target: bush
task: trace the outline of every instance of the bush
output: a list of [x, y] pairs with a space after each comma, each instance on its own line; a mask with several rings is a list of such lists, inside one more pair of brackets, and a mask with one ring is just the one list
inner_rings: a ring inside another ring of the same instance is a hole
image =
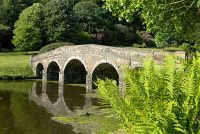
[[137, 39], [137, 43], [142, 44], [140, 43], [145, 43], [147, 47], [156, 47], [156, 44], [155, 43], [152, 35], [145, 31], [136, 31]]
[[188, 43], [184, 43], [179, 47], [181, 48], [185, 51], [189, 51], [191, 47], [192, 46]]
[[71, 38], [71, 41], [76, 44], [90, 44], [94, 43], [94, 42], [90, 34], [86, 32], [81, 32], [77, 33], [74, 33]]
[[40, 49], [38, 53], [40, 54], [43, 53], [47, 52], [52, 50], [63, 46], [74, 45], [73, 43], [63, 42], [59, 42], [61, 43], [53, 43], [45, 46]]
[[124, 96], [119, 95], [119, 90], [116, 81], [109, 80], [107, 79], [106, 81], [100, 80], [97, 81], [98, 90], [103, 97], [105, 101], [111, 104], [112, 108], [117, 114], [121, 120], [122, 124], [128, 133], [147, 134], [151, 133], [156, 134], [177, 134], [181, 133], [188, 134], [200, 134], [200, 124], [199, 126], [200, 118], [200, 54], [198, 54], [198, 58], [194, 58], [192, 64], [179, 63], [179, 64], [176, 63], [176, 59], [171, 56], [168, 56], [163, 66], [156, 64], [153, 60], [149, 60], [144, 63], [144, 68], [139, 70], [133, 70], [127, 69], [125, 73], [126, 75], [126, 88]]
[[200, 44], [195, 44], [195, 46], [194, 46], [197, 52], [198, 50], [200, 53]]
[[142, 44], [133, 44], [133, 47], [136, 48], [146, 48], [146, 44], [144, 43]]

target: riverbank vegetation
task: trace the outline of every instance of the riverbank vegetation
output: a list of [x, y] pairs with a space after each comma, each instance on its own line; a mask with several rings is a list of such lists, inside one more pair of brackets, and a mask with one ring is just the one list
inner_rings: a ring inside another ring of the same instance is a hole
[[36, 53], [34, 52], [3, 52], [1, 53], [0, 54], [0, 79], [24, 79], [31, 78], [35, 77], [33, 73], [32, 69], [29, 64], [30, 60], [30, 55]]
[[106, 102], [110, 103], [113, 109], [117, 114], [127, 132], [131, 134], [136, 133], [142, 134], [147, 133], [161, 134], [180, 133], [185, 133], [196, 134], [200, 132], [199, 120], [200, 102], [199, 104], [200, 96], [200, 55], [199, 53], [196, 59], [195, 57], [190, 65], [184, 61], [179, 61], [175, 58], [171, 56], [168, 56], [163, 66], [161, 66], [156, 63], [151, 59], [144, 62], [144, 68], [138, 70], [126, 69], [125, 74], [126, 84], [125, 91], [125, 95], [121, 96], [116, 82], [112, 80], [97, 80], [98, 89], [101, 95], [102, 95]]

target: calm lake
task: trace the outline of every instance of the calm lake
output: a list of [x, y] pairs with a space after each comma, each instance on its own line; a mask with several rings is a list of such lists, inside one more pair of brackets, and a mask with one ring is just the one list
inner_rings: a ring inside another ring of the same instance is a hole
[[58, 83], [48, 82], [50, 83], [45, 84], [40, 81], [0, 81], [0, 134], [76, 134], [73, 131], [74, 127], [70, 125], [60, 123], [53, 120], [52, 121], [52, 117], [65, 116], [72, 116], [78, 112], [82, 111], [88, 107], [97, 106], [101, 105], [97, 98], [91, 98], [84, 95], [86, 92], [84, 85], [74, 86], [76, 85], [71, 85], [59, 86]]

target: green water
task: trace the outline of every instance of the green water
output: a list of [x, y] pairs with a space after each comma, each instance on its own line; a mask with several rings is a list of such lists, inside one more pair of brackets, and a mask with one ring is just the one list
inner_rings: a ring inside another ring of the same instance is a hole
[[49, 83], [45, 84], [39, 81], [0, 81], [0, 134], [74, 134], [72, 125], [63, 124], [52, 120], [52, 117], [61, 116], [72, 116], [83, 110], [86, 108], [99, 105], [98, 99], [92, 98], [87, 98], [83, 95], [86, 91], [84, 86], [74, 86], [70, 85], [60, 86], [56, 83]]

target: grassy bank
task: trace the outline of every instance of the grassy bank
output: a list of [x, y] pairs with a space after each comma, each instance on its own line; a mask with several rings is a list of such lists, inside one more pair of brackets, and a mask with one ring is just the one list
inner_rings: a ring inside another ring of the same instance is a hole
[[30, 56], [36, 52], [0, 52], [0, 79], [24, 79], [33, 78], [35, 77], [31, 68], [29, 64]]

